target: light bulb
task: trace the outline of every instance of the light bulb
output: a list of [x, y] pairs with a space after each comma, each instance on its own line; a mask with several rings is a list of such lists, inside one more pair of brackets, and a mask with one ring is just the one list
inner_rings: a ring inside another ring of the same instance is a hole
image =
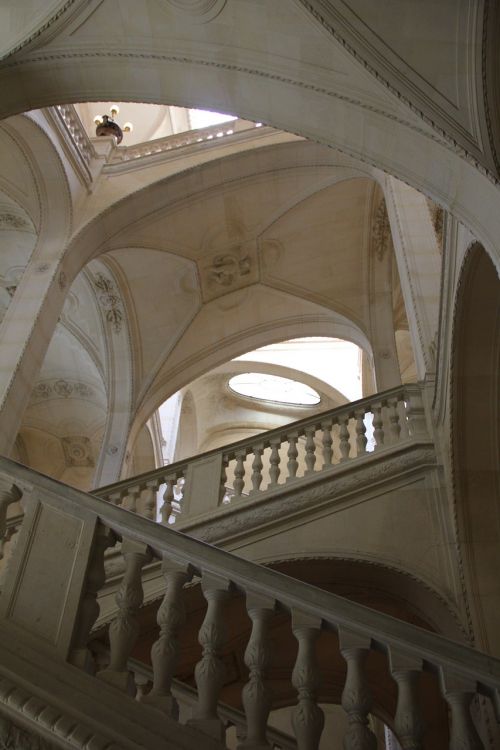
[[123, 131], [126, 132], [132, 132], [133, 130], [133, 124], [130, 122], [126, 122], [123, 127]]
[[93, 120], [94, 124], [98, 125], [102, 123], [102, 117], [100, 116], [95, 116]]
[[117, 115], [119, 114], [119, 106], [116, 104], [112, 104], [110, 110], [110, 112], [113, 118]]

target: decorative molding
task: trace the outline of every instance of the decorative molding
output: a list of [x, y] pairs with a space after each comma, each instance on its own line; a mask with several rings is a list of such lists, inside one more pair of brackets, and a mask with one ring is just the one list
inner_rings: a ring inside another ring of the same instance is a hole
[[[58, 737], [57, 747], [61, 747], [60, 742], [67, 741], [68, 746], [81, 749], [93, 747], [112, 750], [118, 747], [113, 742], [96, 733], [59, 708], [52, 705], [35, 693], [29, 692], [24, 680], [22, 686], [15, 683], [9, 678], [0, 675], [0, 702], [3, 706], [8, 716], [22, 716], [23, 724], [28, 724], [33, 727], [33, 731], [39, 731], [41, 736], [51, 733]], [[56, 746], [39, 738], [35, 735], [34, 739], [40, 742], [31, 746], [26, 745], [27, 750], [55, 750]], [[12, 735], [24, 738], [25, 732], [19, 734], [14, 730]], [[10, 746], [18, 750], [25, 745], [18, 744]], [[9, 745], [3, 745], [10, 749]]]
[[[432, 99], [413, 81], [406, 80], [401, 72], [385, 58], [380, 50], [376, 50], [362, 34], [330, 0], [294, 0], [300, 5], [358, 62], [380, 83], [400, 101], [416, 114], [440, 136], [440, 143], [445, 139], [447, 148], [459, 154], [472, 164], [494, 184], [498, 184], [500, 178], [492, 172], [491, 168], [478, 160], [477, 151], [483, 158], [485, 155], [478, 142], [466, 128], [449, 115], [449, 111]], [[375, 61], [386, 65], [383, 73], [375, 66]], [[450, 125], [455, 129], [455, 134], [450, 134], [443, 124]], [[412, 93], [412, 98], [402, 92], [406, 84], [407, 91]], [[400, 87], [390, 82], [391, 73]], [[486, 17], [483, 17], [483, 37], [485, 33]], [[477, 150], [476, 154], [472, 153], [469, 143]], [[416, 94], [418, 106], [413, 100]], [[486, 2], [484, 16], [489, 2]], [[383, 48], [391, 49], [382, 43]], [[493, 162], [496, 167], [496, 160], [493, 156]], [[361, 48], [364, 54], [359, 53]]]
[[315, 474], [310, 482], [304, 479], [295, 487], [291, 484], [280, 486], [276, 489], [262, 493], [254, 500], [247, 498], [237, 503], [225, 505], [216, 512], [211, 512], [211, 518], [182, 522], [182, 515], [177, 519], [176, 528], [206, 542], [214, 543], [230, 537], [234, 537], [271, 523], [287, 519], [306, 510], [310, 511], [326, 503], [337, 503], [353, 492], [365, 491], [376, 484], [394, 479], [407, 472], [412, 472], [428, 465], [436, 466], [436, 455], [433, 447], [413, 447], [409, 444], [411, 449], [404, 453], [394, 455], [391, 451], [383, 458], [381, 452], [376, 455], [376, 462], [370, 455], [356, 461], [354, 466], [343, 473], [342, 467], [337, 466], [330, 472], [323, 472], [323, 481]]
[[444, 230], [444, 209], [429, 198], [426, 198], [433, 226], [440, 251], [443, 252]]
[[[425, 117], [408, 103], [409, 108], [420, 116], [422, 120], [431, 126], [433, 130], [426, 129], [381, 108], [325, 87], [297, 80], [281, 74], [254, 69], [250, 67], [221, 62], [217, 60], [206, 60], [180, 55], [169, 55], [157, 53], [141, 53], [97, 50], [90, 52], [73, 52], [69, 51], [32, 55], [7, 63], [4, 67], [9, 68], [46, 62], [63, 64], [69, 60], [79, 60], [99, 58], [104, 59], [124, 59], [139, 62], [146, 60], [156, 61], [166, 64], [183, 63], [201, 67], [206, 67], [246, 74], [307, 90], [345, 102], [402, 125], [426, 138], [431, 140], [466, 159], [494, 184], [499, 184], [500, 180], [491, 171], [469, 152], [455, 141], [432, 121], [427, 122]], [[315, 136], [316, 141], [331, 146], [331, 141]], [[355, 158], [363, 162], [363, 157], [356, 153]], [[404, 100], [395, 91], [398, 99]]]
[[61, 438], [61, 442], [67, 467], [92, 467], [96, 465], [92, 454], [92, 446], [89, 438], [85, 436], [70, 436]]
[[118, 290], [113, 280], [99, 272], [95, 277], [94, 284], [98, 292], [98, 298], [107, 321], [111, 326], [115, 333], [119, 334], [122, 329], [124, 314], [123, 306], [119, 294]]
[[31, 733], [18, 727], [6, 717], [0, 715], [0, 747], [3, 750], [56, 750], [56, 746], [39, 736]]

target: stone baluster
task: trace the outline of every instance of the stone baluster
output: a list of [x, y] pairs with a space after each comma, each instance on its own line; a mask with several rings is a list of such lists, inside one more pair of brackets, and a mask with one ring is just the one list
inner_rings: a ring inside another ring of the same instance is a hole
[[186, 620], [186, 614], [183, 596], [183, 588], [185, 584], [191, 577], [190, 571], [172, 563], [164, 558], [162, 565], [162, 573], [165, 580], [166, 590], [163, 600], [157, 612], [157, 621], [160, 631], [158, 640], [154, 643], [151, 652], [151, 661], [153, 668], [153, 686], [150, 692], [141, 698], [141, 702], [148, 703], [160, 709], [173, 718], [178, 719], [179, 708], [176, 700], [172, 695], [171, 686], [177, 663], [179, 652], [178, 632]]
[[340, 458], [340, 462], [344, 462], [349, 460], [350, 448], [351, 450], [350, 442], [350, 438], [348, 426], [349, 422], [349, 417], [347, 416], [345, 417], [341, 417], [338, 419], [339, 429], [339, 435], [340, 439], [339, 448], [341, 456]]
[[398, 696], [397, 707], [394, 722], [394, 728], [403, 750], [422, 750], [425, 727], [419, 704], [418, 693], [418, 683], [423, 662], [412, 659], [401, 653], [390, 649], [390, 667], [392, 675], [398, 687]]
[[142, 493], [140, 507], [140, 514], [145, 517], [151, 520], [156, 520], [156, 498], [159, 485], [158, 480], [153, 480], [146, 482], [146, 486]]
[[270, 481], [269, 486], [270, 488], [274, 487], [278, 485], [278, 481], [280, 474], [280, 467], [279, 469], [280, 460], [279, 449], [281, 445], [281, 439], [279, 437], [270, 439], [271, 454], [270, 457]]
[[234, 480], [234, 493], [235, 497], [241, 497], [244, 488], [244, 484], [245, 468], [244, 464], [246, 457], [246, 453], [244, 450], [236, 452], [236, 464], [234, 472], [235, 477]]
[[347, 713], [349, 725], [344, 740], [344, 750], [377, 750], [377, 738], [368, 726], [368, 717], [372, 704], [372, 697], [364, 671], [364, 663], [369, 650], [369, 641], [342, 629], [339, 634], [340, 651], [347, 664], [347, 676], [341, 700], [342, 706]]
[[471, 703], [476, 691], [475, 683], [445, 670], [441, 670], [440, 676], [443, 695], [449, 706], [451, 716], [450, 739], [449, 750], [484, 750], [484, 746], [479, 736], [472, 719], [470, 708]]
[[260, 596], [247, 594], [247, 610], [252, 622], [252, 632], [245, 652], [244, 661], [249, 670], [249, 679], [242, 691], [242, 700], [246, 716], [247, 726], [245, 740], [238, 745], [238, 750], [267, 750], [271, 747], [267, 741], [266, 734], [267, 722], [272, 703], [270, 690], [265, 683], [265, 675], [270, 655], [270, 646], [268, 638], [268, 627], [274, 611], [274, 600]]
[[264, 448], [264, 444], [260, 444], [253, 447], [253, 451], [254, 459], [252, 463], [252, 477], [251, 475], [252, 488], [249, 494], [256, 494], [260, 492], [260, 486], [263, 480], [262, 473], [263, 464], [262, 455]]
[[388, 400], [387, 405], [388, 410], [389, 426], [389, 431], [391, 442], [395, 443], [399, 442], [400, 438], [401, 428], [399, 415], [398, 408], [398, 398], [393, 398]]
[[223, 619], [223, 605], [229, 596], [230, 586], [229, 581], [214, 576], [204, 575], [202, 579], [202, 590], [207, 603], [207, 609], [205, 617], [199, 632], [198, 640], [202, 648], [202, 657], [195, 669], [195, 679], [198, 691], [198, 702], [194, 710], [193, 718], [188, 722], [207, 734], [211, 735], [220, 741], [224, 740], [225, 732], [223, 723], [217, 715], [217, 706], [225, 675], [225, 667], [219, 655], [220, 650], [225, 640], [225, 629]]
[[355, 424], [356, 438], [356, 442], [357, 456], [361, 456], [366, 454], [366, 450], [367, 440], [366, 436], [365, 413], [365, 409], [360, 409], [355, 411], [356, 426]]
[[173, 506], [173, 502], [175, 498], [174, 493], [174, 486], [176, 482], [176, 477], [167, 477], [165, 480], [165, 490], [163, 494], [163, 501], [160, 512], [161, 514], [161, 523], [166, 526], [169, 525], [169, 520], [172, 513]]
[[323, 455], [323, 469], [329, 468], [332, 464], [333, 454], [332, 443], [333, 445], [332, 428], [332, 420], [327, 420], [320, 423], [323, 431], [322, 437]]
[[86, 576], [86, 583], [83, 597], [79, 609], [73, 640], [73, 645], [69, 660], [74, 665], [90, 673], [95, 673], [95, 662], [87, 646], [92, 628], [99, 614], [100, 608], [96, 598], [105, 581], [104, 555], [107, 548], [115, 545], [116, 537], [112, 531], [103, 525], [99, 525], [96, 530], [93, 545]]
[[125, 562], [125, 573], [116, 597], [118, 608], [118, 614], [109, 627], [110, 653], [110, 663], [108, 668], [98, 673], [98, 677], [111, 684], [123, 691], [132, 693], [136, 690], [127, 667], [127, 662], [139, 633], [140, 626], [137, 621], [136, 617], [143, 600], [143, 593], [141, 572], [144, 565], [151, 560], [151, 554], [147, 545], [130, 540], [123, 540], [122, 547], [122, 552]]
[[287, 466], [288, 474], [286, 481], [288, 482], [296, 479], [299, 464], [297, 460], [298, 454], [298, 447], [297, 449], [298, 436], [298, 432], [292, 432], [287, 434], [287, 438], [289, 446], [287, 454], [288, 460]]
[[292, 631], [298, 642], [298, 652], [292, 675], [292, 683], [298, 692], [298, 703], [292, 714], [292, 723], [297, 743], [298, 750], [317, 750], [324, 725], [324, 713], [317, 704], [316, 693], [320, 680], [320, 676], [315, 654], [315, 641], [320, 631], [321, 621], [298, 612], [292, 612]]
[[426, 438], [428, 434], [424, 407], [421, 391], [413, 388], [408, 392], [407, 398], [406, 413], [410, 437], [415, 439]]
[[137, 486], [127, 488], [127, 493], [123, 499], [122, 503], [122, 507], [132, 512], [137, 513], [137, 503], [141, 493], [141, 487]]
[[7, 512], [10, 505], [21, 500], [22, 496], [21, 490], [9, 479], [0, 477], [0, 559], [3, 559], [3, 553], [7, 532]]
[[375, 445], [375, 450], [382, 448], [384, 445], [384, 432], [383, 427], [382, 406], [380, 403], [372, 405], [373, 418], [373, 422]]
[[227, 499], [226, 500], [227, 490], [226, 484], [227, 480], [227, 469], [229, 461], [226, 455], [223, 455], [222, 459], [221, 468], [221, 475], [219, 493], [219, 505], [229, 502], [231, 500]]
[[314, 468], [316, 461], [315, 449], [316, 451], [315, 437], [316, 429], [314, 425], [306, 428], [305, 431], [306, 438], [305, 447], [305, 458], [306, 468], [304, 472], [304, 476], [314, 473]]
[[124, 495], [123, 491], [117, 491], [108, 494], [104, 499], [110, 503], [116, 506], [122, 505]]

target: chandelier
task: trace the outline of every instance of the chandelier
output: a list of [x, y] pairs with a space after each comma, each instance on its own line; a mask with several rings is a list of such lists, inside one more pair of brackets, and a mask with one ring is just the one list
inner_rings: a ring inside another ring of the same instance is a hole
[[94, 122], [96, 125], [96, 136], [115, 136], [117, 144], [120, 144], [123, 138], [123, 132], [132, 132], [133, 126], [131, 122], [126, 122], [122, 129], [114, 119], [119, 113], [119, 106], [115, 104], [110, 107], [110, 113], [94, 117]]

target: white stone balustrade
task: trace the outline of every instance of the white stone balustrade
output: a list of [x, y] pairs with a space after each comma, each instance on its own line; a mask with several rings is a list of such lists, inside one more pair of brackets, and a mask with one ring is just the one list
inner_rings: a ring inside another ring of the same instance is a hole
[[122, 163], [166, 153], [175, 150], [186, 147], [227, 138], [235, 134], [260, 128], [262, 124], [239, 119], [232, 121], [207, 127], [202, 129], [197, 129], [148, 141], [131, 146], [120, 146], [113, 150], [111, 157], [111, 163]]
[[163, 524], [172, 523], [180, 513], [183, 522], [223, 506], [254, 502], [269, 493], [288, 490], [292, 483], [312, 481], [356, 462], [365, 461], [373, 452], [381, 457], [413, 443], [429, 442], [420, 386], [411, 384], [398, 387], [239, 442], [97, 490], [95, 495], [152, 518], [157, 515], [151, 501], [146, 512], [138, 497], [149, 488], [166, 487], [161, 515]]
[[[193, 722], [199, 731], [223, 737], [217, 702], [224, 677], [220, 657], [225, 637], [227, 596], [247, 596], [253, 624], [246, 656], [250, 684], [257, 688], [255, 695], [245, 697], [248, 725], [240, 747], [266, 748], [262, 724], [269, 707], [269, 694], [266, 688], [266, 665], [269, 652], [268, 632], [276, 611], [286, 615], [299, 646], [295, 666], [289, 677], [299, 696], [294, 720], [298, 748], [313, 750], [319, 743], [323, 718], [315, 701], [324, 666], [315, 660], [316, 640], [339, 638], [339, 646], [348, 668], [342, 703], [350, 719], [344, 747], [374, 747], [367, 721], [375, 675], [363, 669], [373, 650], [384, 656], [375, 660], [384, 675], [391, 671], [398, 690], [398, 704], [392, 727], [405, 749], [422, 747], [424, 727], [420, 714], [416, 687], [421, 671], [430, 673], [448, 706], [450, 750], [459, 748], [481, 749], [483, 745], [469, 709], [476, 692], [490, 700], [499, 722], [500, 660], [458, 643], [233, 555], [96, 498], [60, 484], [1, 458], [0, 469], [5, 474], [11, 466], [14, 480], [29, 481], [37, 489], [28, 500], [26, 518], [9, 572], [11, 581], [0, 598], [0, 627], [28, 630], [31, 639], [52, 637], [54, 659], [69, 660], [74, 645], [82, 650], [92, 635], [89, 601], [95, 601], [96, 577], [93, 558], [102, 559], [103, 537], [121, 540], [127, 570], [119, 595], [117, 617], [110, 626], [111, 661], [101, 677], [124, 693], [131, 688], [129, 657], [138, 634], [138, 611], [142, 603], [141, 567], [152, 558], [161, 559], [165, 572], [165, 597], [159, 608], [160, 639], [153, 665], [153, 682], [156, 687], [149, 705], [171, 715], [171, 701], [154, 700], [154, 696], [169, 698], [176, 658], [176, 644], [166, 649], [162, 639], [174, 637], [182, 620], [183, 590], [188, 571], [201, 580], [208, 609], [198, 636], [203, 652], [196, 673], [199, 694]], [[40, 582], [37, 564], [41, 551], [35, 531], [43, 524], [43, 548], [51, 573], [51, 586], [44, 590], [43, 610], [38, 608], [36, 589]], [[28, 616], [23, 603], [29, 601], [35, 616]], [[56, 566], [59, 553], [64, 559], [64, 565]]]

